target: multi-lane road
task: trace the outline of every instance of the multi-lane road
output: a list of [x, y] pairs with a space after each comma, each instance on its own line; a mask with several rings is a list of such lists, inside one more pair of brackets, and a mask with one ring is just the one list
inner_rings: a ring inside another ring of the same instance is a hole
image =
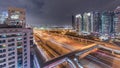
[[[72, 39], [60, 36], [57, 36], [53, 34], [48, 34], [48, 33], [37, 30], [35, 30], [34, 32], [35, 44], [36, 42], [38, 49], [39, 47], [39, 50], [42, 54], [46, 60], [46, 61], [50, 60], [59, 56], [70, 52], [75, 50], [80, 49], [91, 44], [92, 43], [88, 44], [74, 40], [72, 40]], [[120, 68], [119, 66], [120, 60], [120, 58], [115, 56], [108, 52], [101, 50], [99, 50], [90, 54], [84, 58], [80, 60], [80, 63], [83, 67], [88, 68]], [[64, 63], [58, 66], [56, 67], [61, 68], [69, 68], [69, 65], [66, 63]], [[52, 44], [47, 44], [48, 41], [49, 43], [52, 42]], [[60, 49], [64, 51], [62, 51], [58, 50]], [[55, 46], [52, 46], [53, 45]]]
[[[61, 53], [59, 53], [55, 50], [52, 48], [48, 46], [46, 45], [48, 44], [45, 44], [41, 37], [36, 35], [35, 34], [35, 38], [36, 42], [35, 42], [37, 45], [42, 54], [46, 60], [47, 61], [48, 61], [61, 55]], [[69, 66], [65, 63], [63, 63], [59, 65], [54, 68], [69, 68]]]

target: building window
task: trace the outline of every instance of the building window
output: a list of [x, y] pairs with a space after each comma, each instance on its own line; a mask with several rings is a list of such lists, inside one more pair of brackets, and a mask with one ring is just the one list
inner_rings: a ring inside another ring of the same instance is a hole
[[4, 55], [0, 55], [0, 58], [2, 58], [6, 57], [6, 54], [2, 54]]
[[6, 60], [7, 59], [2, 59], [1, 61], [0, 59], [0, 63], [4, 63]]
[[31, 36], [30, 39], [33, 39], [33, 36]]
[[22, 44], [22, 42], [17, 42], [17, 46], [21, 46]]
[[0, 53], [2, 53], [6, 52], [6, 49], [2, 49], [4, 50], [0, 50]]
[[18, 33], [17, 36], [22, 36], [22, 34]]
[[18, 33], [19, 34], [15, 34], [7, 35], [7, 37], [15, 37], [22, 36], [22, 34]]
[[6, 64], [2, 64], [4, 65], [0, 65], [0, 68], [6, 67]]
[[13, 61], [11, 62], [7, 63], [10, 65], [15, 64], [15, 61]]
[[3, 40], [0, 40], [0, 43], [5, 43], [7, 41]]
[[26, 60], [28, 58], [26, 57], [23, 59]]
[[25, 64], [24, 67], [27, 67], [27, 64]]
[[12, 60], [16, 58], [14, 56], [9, 58], [8, 59], [8, 60]]
[[26, 42], [28, 41], [24, 41], [24, 44], [28, 43]]
[[28, 33], [24, 33], [24, 36], [28, 35], [26, 34]]
[[27, 63], [27, 61], [24, 61], [24, 63]]
[[13, 39], [8, 39], [8, 42], [13, 42], [15, 40]]
[[0, 38], [6, 38], [6, 34], [2, 34], [4, 35], [0, 35]]
[[21, 41], [23, 39], [21, 38], [17, 38], [17, 41]]
[[27, 53], [24, 53], [24, 55], [27, 55]]
[[30, 40], [30, 45], [33, 45], [33, 40]]
[[8, 57], [9, 56], [15, 55], [15, 52], [10, 52], [12, 53], [8, 53]]
[[16, 49], [14, 48], [9, 48], [8, 51], [12, 51]]
[[16, 44], [12, 43], [7, 45], [9, 46], [8, 47], [14, 46]]
[[24, 45], [24, 48], [28, 47], [26, 46], [28, 45]]
[[24, 51], [27, 51], [27, 49], [24, 49]]
[[28, 38], [24, 37], [24, 41], [25, 40]]
[[15, 68], [15, 65], [13, 65], [8, 68]]
[[2, 45], [0, 45], [0, 48], [6, 48], [6, 45], [4, 44]]
[[12, 35], [7, 35], [7, 37], [16, 37], [18, 35], [14, 34], [10, 34]]
[[22, 48], [22, 42], [17, 42], [17, 48]]

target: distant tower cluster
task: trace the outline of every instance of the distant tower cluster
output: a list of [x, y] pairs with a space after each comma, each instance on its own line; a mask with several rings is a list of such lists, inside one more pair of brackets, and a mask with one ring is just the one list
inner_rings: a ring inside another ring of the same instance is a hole
[[120, 35], [120, 6], [119, 6], [114, 10], [116, 11], [110, 11], [98, 12], [94, 11], [96, 12], [90, 12], [86, 13], [86, 12], [82, 14], [79, 14], [75, 15], [75, 19], [74, 20], [76, 25], [73, 25], [74, 29], [75, 27], [76, 32], [78, 32], [80, 34], [92, 34], [90, 33], [94, 34], [105, 35], [111, 35], [109, 36], [114, 35]]

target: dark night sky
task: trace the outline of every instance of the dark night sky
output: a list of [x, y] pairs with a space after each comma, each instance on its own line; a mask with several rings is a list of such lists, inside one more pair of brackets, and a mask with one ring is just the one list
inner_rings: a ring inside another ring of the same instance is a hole
[[31, 24], [32, 25], [47, 25], [45, 24], [50, 25], [70, 25], [71, 23], [71, 16], [72, 14], [76, 14], [84, 12], [95, 11], [95, 10], [99, 11], [110, 10], [114, 10], [119, 4], [120, 6], [120, 0], [0, 0], [0, 10], [6, 9], [9, 5], [10, 6], [25, 8], [27, 12], [27, 23]]

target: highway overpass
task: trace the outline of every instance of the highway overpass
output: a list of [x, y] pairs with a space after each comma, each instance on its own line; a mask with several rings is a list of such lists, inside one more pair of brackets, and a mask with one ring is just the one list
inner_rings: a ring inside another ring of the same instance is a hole
[[[77, 58], [79, 62], [79, 60], [78, 55], [80, 57], [81, 56], [88, 52], [93, 50], [97, 48], [104, 48], [109, 50], [113, 50], [115, 49], [108, 48], [104, 46], [100, 45], [95, 45], [97, 46], [94, 46], [90, 48], [82, 50], [77, 50], [64, 55], [58, 57], [43, 63], [42, 67], [45, 68], [51, 68], [56, 66], [66, 61], [71, 64], [74, 68], [78, 68], [79, 66], [76, 67], [75, 63], [72, 62], [74, 61], [72, 61], [71, 62], [67, 60], [75, 60], [73, 59]], [[120, 52], [120, 50], [116, 51], [119, 52]], [[87, 53], [86, 55], [88, 55]]]
[[[45, 62], [42, 64], [42, 68], [51, 68], [56, 66], [66, 61], [71, 64], [73, 68], [79, 68], [79, 65], [75, 65], [77, 64], [74, 62], [74, 60], [76, 57], [79, 62], [79, 56], [82, 57], [80, 56], [84, 57], [89, 54], [90, 51], [95, 50], [99, 48], [104, 48], [102, 49], [110, 50], [113, 54], [115, 52], [120, 54], [120, 52], [119, 48], [117, 48], [113, 46], [112, 46], [109, 44], [107, 44], [103, 42], [98, 42], [90, 40], [83, 39], [79, 38], [71, 37], [70, 38], [77, 40], [75, 39], [85, 42], [86, 41], [87, 42], [91, 41], [89, 42], [94, 42], [95, 44], [95, 46], [89, 47], [85, 49], [73, 51], [69, 53], [62, 55], [49, 61]], [[68, 37], [67, 35], [66, 37]]]

